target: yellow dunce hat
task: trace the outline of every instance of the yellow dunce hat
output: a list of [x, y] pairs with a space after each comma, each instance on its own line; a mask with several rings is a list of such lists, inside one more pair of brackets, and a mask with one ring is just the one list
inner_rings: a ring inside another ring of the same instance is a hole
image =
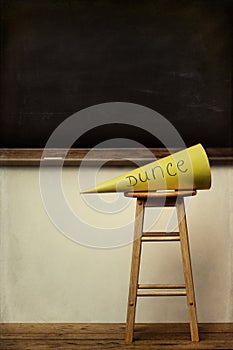
[[211, 177], [209, 161], [205, 151], [201, 144], [196, 145], [173, 154], [148, 164], [119, 176], [104, 182], [92, 188], [80, 192], [83, 193], [96, 193], [115, 192], [138, 191], [172, 190], [199, 189], [209, 189], [211, 185]]

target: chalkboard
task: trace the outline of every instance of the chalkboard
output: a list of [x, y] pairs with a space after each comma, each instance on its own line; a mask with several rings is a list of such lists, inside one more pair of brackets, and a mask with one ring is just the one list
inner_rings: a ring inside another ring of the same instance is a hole
[[[184, 0], [168, 0], [122, 1], [104, 0], [94, 1], [72, 0], [2, 0], [1, 5], [1, 72], [0, 147], [5, 148], [43, 148], [54, 129], [69, 116], [82, 109], [100, 103], [118, 101], [136, 103], [154, 109], [168, 119], [177, 129], [188, 146], [201, 142], [206, 147], [226, 148], [232, 146], [232, 93], [233, 1], [219, 0], [188, 1]], [[121, 124], [94, 129], [81, 137], [74, 147], [88, 148], [110, 137], [121, 137], [123, 128]], [[133, 127], [124, 129], [123, 137], [134, 139], [150, 147], [161, 147], [159, 141], [150, 135]]]

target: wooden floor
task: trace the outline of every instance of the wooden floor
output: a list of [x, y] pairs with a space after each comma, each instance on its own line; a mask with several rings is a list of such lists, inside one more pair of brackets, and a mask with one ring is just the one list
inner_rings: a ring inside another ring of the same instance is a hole
[[18, 324], [0, 324], [0, 350], [10, 349], [19, 350], [48, 350], [46, 349], [79, 350], [116, 350], [121, 349], [128, 350], [139, 349], [137, 350], [166, 349], [196, 349], [233, 349], [233, 324], [226, 323], [218, 324], [199, 324], [200, 342], [194, 343], [190, 341], [189, 324], [137, 324], [135, 327], [135, 339], [133, 344], [125, 344], [124, 340], [125, 328], [125, 324], [40, 324]]

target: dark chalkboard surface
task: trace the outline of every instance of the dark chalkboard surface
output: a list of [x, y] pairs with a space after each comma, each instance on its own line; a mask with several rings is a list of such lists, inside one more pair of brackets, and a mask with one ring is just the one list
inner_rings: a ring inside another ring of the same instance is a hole
[[[206, 147], [230, 147], [232, 132], [232, 43], [233, 1], [219, 0], [188, 1], [176, 0], [118, 1], [108, 0], [92, 1], [70, 0], [2, 0], [1, 5], [1, 87], [0, 146], [7, 148], [43, 148], [52, 131], [66, 118], [77, 111], [95, 104], [116, 101], [137, 103], [154, 109], [172, 122], [179, 132], [188, 146], [200, 142]], [[90, 147], [110, 137], [122, 137], [122, 128], [120, 124], [91, 130], [79, 140], [75, 147]], [[143, 143], [148, 147], [162, 147], [156, 139], [131, 127], [124, 131], [124, 137], [132, 138]]]

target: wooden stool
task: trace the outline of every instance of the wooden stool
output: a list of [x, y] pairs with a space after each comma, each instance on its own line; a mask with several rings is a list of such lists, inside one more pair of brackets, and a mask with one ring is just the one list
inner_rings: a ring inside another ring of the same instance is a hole
[[[128, 197], [137, 198], [134, 234], [134, 239], [132, 253], [131, 271], [129, 288], [128, 305], [126, 327], [126, 342], [131, 344], [133, 338], [137, 297], [154, 296], [186, 296], [190, 321], [191, 341], [199, 341], [195, 299], [189, 245], [188, 234], [184, 202], [183, 197], [196, 195], [196, 191], [186, 191], [162, 192], [128, 192], [124, 195]], [[185, 284], [138, 284], [141, 252], [141, 242], [154, 242], [156, 241], [180, 241], [182, 256], [183, 268]], [[179, 231], [170, 233], [164, 232], [143, 232], [144, 208], [147, 207], [176, 207], [178, 220]]]

